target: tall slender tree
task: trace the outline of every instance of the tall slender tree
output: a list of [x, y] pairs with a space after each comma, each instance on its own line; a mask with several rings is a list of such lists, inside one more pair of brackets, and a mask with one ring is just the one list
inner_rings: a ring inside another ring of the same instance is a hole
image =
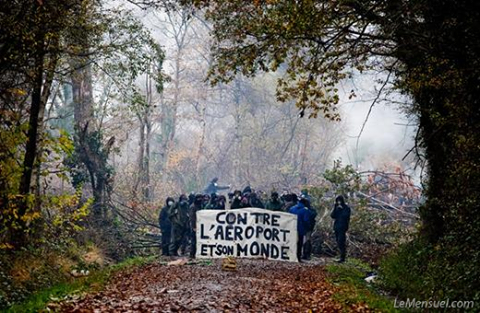
[[[74, 9], [75, 1], [10, 1], [0, 4], [1, 28], [0, 61], [1, 89], [2, 97], [1, 104], [5, 114], [2, 124], [22, 128], [25, 124], [26, 132], [26, 137], [17, 142], [23, 147], [21, 155], [13, 154], [2, 155], [2, 160], [6, 161], [10, 158], [19, 157], [21, 164], [20, 168], [21, 174], [17, 183], [14, 176], [4, 177], [0, 180], [12, 180], [2, 195], [3, 217], [9, 214], [15, 217], [15, 222], [10, 218], [10, 227], [16, 230], [14, 238], [19, 245], [23, 245], [27, 229], [26, 220], [26, 214], [33, 209], [32, 179], [34, 170], [38, 164], [40, 139], [43, 129], [45, 108], [50, 96], [52, 84], [60, 65], [60, 60], [65, 54], [68, 49], [64, 43], [65, 36], [72, 24], [80, 23], [78, 12]], [[13, 147], [4, 147], [9, 151]]]

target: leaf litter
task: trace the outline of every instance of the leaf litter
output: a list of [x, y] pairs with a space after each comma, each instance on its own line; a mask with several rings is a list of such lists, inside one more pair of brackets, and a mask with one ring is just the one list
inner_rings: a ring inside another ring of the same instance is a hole
[[236, 271], [222, 271], [222, 260], [203, 261], [187, 263], [183, 260], [167, 265], [163, 262], [141, 266], [130, 271], [116, 273], [111, 278], [104, 290], [78, 298], [73, 298], [60, 303], [61, 307], [55, 311], [68, 312], [231, 312], [371, 312], [367, 305], [351, 303], [349, 307], [342, 306], [332, 298], [338, 288], [327, 282], [324, 266], [312, 263], [292, 263], [262, 260], [238, 259]]

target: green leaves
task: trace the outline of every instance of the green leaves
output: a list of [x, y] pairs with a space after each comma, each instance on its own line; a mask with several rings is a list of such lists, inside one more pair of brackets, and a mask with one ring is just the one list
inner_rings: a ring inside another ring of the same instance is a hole
[[341, 160], [336, 160], [338, 161], [334, 161], [334, 165], [332, 169], [327, 169], [324, 174], [324, 178], [335, 186], [337, 187], [336, 194], [346, 194], [360, 190], [360, 186], [361, 182], [360, 176], [351, 164], [343, 166]]
[[369, 51], [364, 45], [372, 43], [370, 39], [364, 42], [361, 36], [365, 33], [370, 35], [376, 33], [376, 28], [368, 28], [369, 21], [362, 19], [352, 11], [353, 4], [334, 1], [264, 1], [248, 2], [231, 0], [229, 1], [182, 1], [201, 7], [206, 7], [206, 18], [213, 23], [214, 42], [212, 48], [214, 62], [208, 76], [212, 83], [229, 82], [238, 74], [252, 76], [261, 71], [278, 71], [284, 75], [277, 85], [277, 100], [282, 101], [294, 101], [299, 110], [309, 112], [310, 117], [316, 117], [318, 113], [331, 120], [340, 120], [336, 107], [340, 99], [335, 86], [346, 77], [352, 67], [362, 68], [367, 67]]
[[97, 71], [105, 73], [104, 77], [106, 81], [114, 86], [115, 96], [123, 102], [128, 103], [131, 111], [137, 114], [142, 111], [149, 110], [145, 97], [141, 94], [140, 90], [137, 86], [137, 80], [143, 75], [151, 77], [155, 83], [155, 88], [158, 93], [163, 92], [163, 83], [169, 79], [163, 72], [163, 63], [165, 56], [163, 49], [155, 40], [148, 29], [139, 20], [134, 17], [132, 12], [124, 9], [114, 10], [104, 19], [105, 27], [105, 35], [101, 43], [97, 48], [101, 49], [94, 67]]

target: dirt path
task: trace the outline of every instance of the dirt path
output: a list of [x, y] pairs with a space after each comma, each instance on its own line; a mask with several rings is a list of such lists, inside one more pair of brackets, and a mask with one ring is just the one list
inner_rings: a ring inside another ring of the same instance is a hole
[[238, 259], [237, 271], [229, 272], [221, 270], [221, 261], [205, 262], [190, 265], [172, 266], [158, 263], [136, 268], [131, 271], [115, 274], [104, 290], [98, 293], [88, 295], [83, 299], [62, 305], [63, 312], [186, 312], [190, 311], [205, 312], [303, 312], [340, 312], [343, 308], [331, 298], [336, 288], [325, 281], [325, 272], [321, 261], [300, 264], [270, 261]]

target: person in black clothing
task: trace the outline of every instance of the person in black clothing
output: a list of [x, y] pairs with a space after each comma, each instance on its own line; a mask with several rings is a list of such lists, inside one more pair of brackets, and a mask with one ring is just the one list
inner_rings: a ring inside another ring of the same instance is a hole
[[217, 193], [218, 190], [223, 190], [230, 189], [230, 186], [218, 186], [218, 178], [216, 177], [212, 179], [212, 180], [206, 188], [204, 192], [206, 194], [210, 194]]
[[218, 199], [216, 209], [219, 210], [225, 210], [226, 206], [226, 197], [222, 195], [218, 197]]
[[214, 193], [213, 192], [210, 196], [210, 200], [209, 201], [204, 207], [205, 210], [213, 210], [217, 209], [218, 202], [218, 198], [216, 194]]
[[203, 196], [204, 195], [198, 194], [195, 197], [194, 202], [190, 205], [189, 210], [189, 218], [190, 216], [189, 223], [190, 221], [189, 234], [191, 247], [190, 252], [190, 256], [191, 258], [195, 258], [196, 252], [196, 212], [202, 210]]
[[284, 205], [282, 209], [282, 211], [289, 212], [290, 209], [298, 203], [298, 199], [296, 194], [294, 193], [290, 193], [292, 194], [288, 194], [284, 195]]
[[193, 192], [189, 194], [188, 199], [189, 206], [191, 206], [193, 203], [195, 199], [195, 195]]
[[279, 197], [278, 193], [274, 191], [274, 192], [271, 193], [271, 197], [269, 201], [268, 201], [266, 205], [266, 209], [272, 211], [282, 211], [283, 203], [279, 198]]
[[248, 187], [247, 185], [246, 189], [245, 187], [242, 193], [242, 196], [240, 204], [240, 208], [246, 208], [250, 207], [250, 196], [252, 192], [252, 191], [249, 185]]
[[172, 224], [172, 238], [169, 249], [170, 251], [170, 256], [178, 256], [178, 251], [180, 247], [182, 255], [185, 255], [188, 238], [189, 220], [189, 214], [188, 198], [186, 195], [182, 194], [179, 199], [178, 203], [169, 210], [169, 218]]
[[252, 192], [249, 197], [249, 205], [250, 207], [259, 208], [265, 208], [264, 205], [261, 200], [260, 200], [255, 192]]
[[246, 186], [243, 191], [242, 194], [245, 195], [249, 195], [252, 191], [251, 187], [250, 186]]
[[294, 193], [291, 194], [292, 200], [294, 205], [297, 205], [299, 202], [299, 197]]
[[242, 206], [241, 202], [242, 198], [242, 194], [240, 190], [235, 190], [232, 198], [231, 207], [229, 208], [234, 209], [240, 209]]
[[302, 258], [308, 261], [311, 257], [312, 249], [311, 237], [315, 227], [317, 213], [316, 209], [312, 207], [310, 200], [302, 194], [301, 199], [305, 199], [305, 207], [306, 207], [309, 214], [308, 222], [306, 224], [306, 230], [303, 248], [303, 254]]
[[335, 205], [333, 210], [331, 216], [334, 220], [334, 230], [337, 243], [338, 247], [340, 251], [340, 259], [337, 261], [341, 263], [345, 262], [346, 254], [346, 232], [348, 231], [350, 219], [351, 211], [350, 207], [347, 205], [345, 203], [344, 197], [340, 195], [336, 199]]
[[167, 256], [169, 255], [169, 247], [171, 240], [171, 236], [172, 226], [171, 222], [169, 218], [169, 210], [174, 206], [175, 202], [171, 196], [166, 199], [166, 204], [161, 210], [159, 216], [159, 223], [161, 231], [161, 239], [162, 255]]
[[204, 194], [203, 199], [202, 205], [202, 209], [206, 209], [208, 204], [210, 203], [210, 195], [208, 194]]

